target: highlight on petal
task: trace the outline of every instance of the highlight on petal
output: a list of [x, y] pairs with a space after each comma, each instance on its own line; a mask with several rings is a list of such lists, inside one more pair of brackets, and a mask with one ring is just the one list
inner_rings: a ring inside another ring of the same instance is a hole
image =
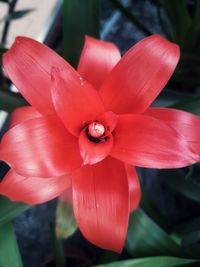
[[101, 99], [98, 94], [96, 90], [74, 71], [73, 74], [66, 71], [59, 70], [54, 68], [52, 71], [52, 96], [55, 109], [65, 126], [73, 135], [78, 136], [83, 128], [85, 123], [96, 119], [98, 115], [104, 113], [105, 109]]
[[85, 165], [87, 164], [91, 164], [89, 165], [95, 164], [101, 161], [108, 156], [112, 148], [113, 144], [113, 138], [112, 134], [109, 134], [106, 139], [106, 141], [104, 141], [97, 143], [94, 142], [89, 140], [86, 134], [86, 130], [84, 128], [81, 133], [79, 137], [79, 147], [81, 156], [83, 160], [83, 164]]
[[141, 113], [151, 104], [166, 84], [173, 73], [179, 59], [179, 47], [158, 35], [153, 35], [146, 38], [139, 42], [128, 51], [114, 68], [105, 81], [99, 91], [107, 110], [111, 110], [116, 113]]
[[81, 166], [82, 162], [79, 151], [77, 138], [68, 133], [61, 122], [53, 115], [49, 115], [43, 117], [32, 119], [24, 122], [10, 129], [3, 137], [0, 148], [0, 159], [5, 161], [20, 175], [27, 177], [46, 177], [59, 176], [68, 174], [75, 169]]
[[114, 66], [115, 66], [120, 59], [121, 58], [120, 53], [118, 49], [113, 43], [100, 40], [87, 36], [85, 38], [85, 42], [81, 55], [79, 62], [78, 69], [79, 74], [86, 80], [91, 83], [94, 87], [94, 88], [99, 89], [105, 79]]
[[122, 250], [124, 243], [128, 226], [129, 210], [129, 193], [128, 182], [126, 178], [126, 171], [123, 163], [108, 156], [105, 160], [95, 165], [87, 165], [74, 172], [72, 176], [73, 202], [73, 206], [78, 226], [85, 237], [94, 244], [100, 247], [118, 252]]
[[180, 134], [172, 128], [166, 123], [152, 117], [143, 115], [119, 115], [117, 127], [113, 133], [114, 139], [113, 148], [110, 155], [129, 164], [143, 167], [158, 168], [174, 168], [183, 167], [199, 161], [199, 157], [192, 148], [184, 136]]
[[130, 204], [130, 212], [132, 212], [138, 208], [141, 198], [141, 192], [139, 180], [137, 173], [134, 167], [128, 164], [125, 164], [127, 174], [129, 185]]
[[11, 115], [9, 123], [9, 128], [11, 128], [20, 123], [23, 122], [27, 121], [27, 120], [43, 116], [37, 111], [37, 110], [30, 106], [25, 106], [15, 109], [11, 114]]
[[200, 117], [191, 113], [175, 109], [165, 108], [150, 108], [145, 111], [145, 115], [151, 116], [160, 120], [161, 120], [166, 123], [171, 127], [175, 129], [178, 133], [184, 136], [189, 143], [192, 149], [199, 155], [200, 155]]
[[45, 202], [57, 197], [61, 194], [68, 188], [71, 186], [71, 177], [66, 175], [59, 177], [42, 178], [36, 177], [24, 177], [19, 175], [15, 172], [13, 170], [9, 170], [9, 171], [0, 184], [0, 195], [3, 195], [14, 201], [24, 202], [30, 204], [37, 204]]
[[52, 66], [66, 69], [66, 71], [70, 73], [73, 69], [67, 62], [52, 50], [46, 46], [30, 38], [24, 37], [17, 37], [14, 43], [10, 49], [3, 55], [3, 65], [7, 74], [11, 80], [26, 99], [30, 104], [40, 112], [44, 114], [51, 113], [55, 111], [53, 105], [51, 97], [51, 70]]

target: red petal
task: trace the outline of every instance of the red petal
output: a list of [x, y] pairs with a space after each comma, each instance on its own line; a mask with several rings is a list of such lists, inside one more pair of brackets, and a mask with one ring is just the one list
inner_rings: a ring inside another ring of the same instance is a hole
[[66, 188], [68, 189], [64, 191], [59, 197], [59, 201], [63, 202], [67, 202], [71, 204], [72, 204], [72, 188], [70, 187], [68, 188]]
[[141, 192], [140, 185], [137, 173], [134, 167], [130, 165], [126, 164], [125, 163], [129, 185], [130, 203], [130, 211], [132, 212], [138, 208], [141, 198]]
[[84, 48], [83, 48], [78, 67], [78, 71], [82, 77], [91, 83], [94, 87], [98, 89], [102, 84], [108, 74], [121, 58], [120, 53], [120, 52], [116, 46], [112, 43], [99, 40], [93, 38], [88, 36], [86, 36], [85, 41]]
[[102, 102], [99, 96], [97, 91], [95, 90], [74, 71], [73, 74], [66, 71], [61, 71], [58, 69], [53, 69], [52, 72], [53, 85], [52, 88], [52, 96], [55, 108], [58, 114], [62, 120], [68, 130], [74, 135], [78, 136], [86, 122], [89, 121], [95, 120], [99, 114], [104, 113], [104, 107]]
[[190, 113], [183, 111], [174, 109], [160, 108], [150, 108], [146, 110], [145, 114], [153, 117], [163, 121], [173, 128], [182, 135], [186, 138], [192, 148], [196, 153], [200, 155], [200, 117]]
[[179, 47], [176, 45], [157, 35], [153, 35], [144, 39], [130, 49], [111, 72], [100, 90], [100, 93], [107, 109], [117, 113], [129, 113], [134, 112], [139, 113], [144, 111], [153, 101], [163, 88], [173, 73], [179, 58]]
[[107, 128], [107, 131], [110, 132], [112, 132], [115, 128], [117, 124], [118, 117], [119, 116], [112, 112], [105, 112], [103, 115], [98, 117], [99, 121], [103, 123], [103, 126], [104, 124]]
[[105, 142], [97, 143], [90, 141], [86, 135], [86, 133], [85, 128], [81, 133], [79, 137], [79, 143], [80, 153], [83, 160], [83, 163], [84, 165], [89, 164], [91, 165], [99, 162], [106, 158], [110, 152], [112, 148], [113, 142], [113, 138], [112, 134], [110, 134]]
[[90, 166], [88, 165], [81, 168], [73, 173], [72, 181], [73, 197], [73, 203], [76, 220], [79, 227], [83, 234], [89, 241], [98, 246], [107, 249], [119, 252], [122, 250], [126, 235], [128, 223], [129, 211], [129, 192], [126, 172], [124, 164], [112, 158], [108, 157], [103, 161], [95, 165]]
[[34, 109], [33, 107], [28, 106], [26, 107], [21, 107], [14, 110], [11, 115], [9, 126], [9, 128], [11, 128], [18, 124], [27, 120], [39, 117], [41, 117], [41, 114]]
[[151, 117], [143, 115], [121, 115], [118, 119], [118, 123], [113, 133], [114, 138], [113, 149], [111, 155], [129, 164], [143, 167], [158, 168], [174, 168], [183, 167], [199, 161], [199, 156], [193, 152], [189, 144], [185, 138], [165, 123], [161, 121]]
[[8, 52], [4, 54], [3, 59], [3, 64], [6, 72], [12, 81], [18, 89], [31, 105], [32, 105], [40, 112], [45, 114], [54, 111], [51, 96], [51, 90], [50, 92], [51, 84], [51, 70], [52, 66], [63, 68], [70, 72], [72, 68], [69, 64], [52, 50], [46, 46], [30, 38], [24, 37], [17, 37], [13, 45]]
[[28, 177], [47, 177], [64, 175], [79, 167], [81, 164], [81, 159], [78, 147], [78, 139], [69, 134], [64, 127], [61, 122], [60, 123], [54, 115], [50, 115], [44, 117], [32, 119], [17, 125], [8, 131], [4, 136], [2, 140], [0, 152], [0, 159], [6, 161], [20, 175]]
[[68, 176], [45, 178], [32, 177], [27, 178], [19, 175], [12, 170], [10, 170], [4, 178], [0, 185], [0, 194], [5, 196], [9, 198], [14, 201], [18, 201], [23, 202], [30, 204], [37, 204], [45, 202], [50, 200], [60, 195], [67, 188], [71, 186], [71, 178]]

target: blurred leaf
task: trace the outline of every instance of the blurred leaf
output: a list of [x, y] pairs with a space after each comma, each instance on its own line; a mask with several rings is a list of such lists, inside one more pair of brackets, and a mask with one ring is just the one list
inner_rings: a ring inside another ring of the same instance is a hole
[[190, 101], [196, 100], [196, 97], [191, 96], [191, 94], [181, 93], [183, 92], [176, 91], [166, 88], [161, 92], [161, 93], [155, 100], [152, 105], [152, 106], [157, 107], [165, 107], [182, 103]]
[[187, 34], [187, 38], [186, 38], [184, 47], [187, 52], [193, 52], [191, 53], [197, 52], [199, 55], [199, 45], [198, 47], [200, 36], [200, 0], [196, 0], [195, 6], [195, 10], [191, 25], [188, 30]]
[[168, 257], [163, 256], [159, 257], [148, 257], [137, 259], [129, 260], [114, 262], [109, 264], [101, 265], [96, 265], [99, 267], [177, 267], [183, 264], [197, 262], [197, 260], [180, 258], [172, 257]]
[[23, 203], [15, 202], [10, 201], [9, 199], [2, 196], [0, 196], [0, 226], [1, 226], [6, 223], [10, 221], [26, 210], [32, 206]]
[[8, 50], [6, 48], [0, 47], [0, 57], [2, 57], [3, 53], [4, 53]]
[[104, 251], [103, 251], [102, 255], [98, 261], [98, 264], [100, 264], [104, 266], [103, 264], [108, 264], [110, 262], [114, 262], [119, 260], [120, 256], [120, 254], [112, 251], [106, 250]]
[[158, 173], [159, 179], [162, 179], [164, 183], [168, 185], [172, 189], [182, 194], [192, 200], [196, 202], [200, 203], [200, 184], [195, 181], [194, 179], [188, 178], [187, 178], [185, 173], [180, 169], [176, 169], [170, 170], [171, 169], [167, 169], [163, 170], [159, 170]]
[[200, 115], [200, 97], [197, 97], [193, 100], [191, 100], [177, 103], [170, 106], [170, 107], [179, 109], [191, 112], [195, 114]]
[[11, 1], [9, 0], [0, 0], [0, 2], [10, 3], [9, 2]]
[[53, 226], [50, 226], [50, 228], [52, 239], [53, 250], [55, 259], [55, 267], [64, 267], [66, 266], [65, 263], [64, 250], [63, 252], [62, 242], [58, 239], [57, 238], [55, 232], [55, 230]]
[[158, 210], [153, 204], [150, 197], [147, 192], [143, 187], [142, 190], [142, 197], [140, 205], [146, 214], [152, 218], [157, 224], [164, 226], [165, 224], [165, 219], [160, 213]]
[[164, 17], [163, 19], [162, 8], [162, 7], [159, 1], [160, 0], [157, 0], [156, 3], [156, 10], [158, 23], [164, 34], [166, 38], [170, 40], [170, 35], [169, 30], [170, 30], [168, 26], [168, 23]]
[[[200, 217], [193, 219], [188, 222], [182, 223], [181, 225], [177, 225], [175, 229], [174, 228], [175, 233], [179, 235], [180, 236], [182, 240], [182, 244], [184, 247], [189, 246], [194, 244], [195, 245], [200, 239]], [[198, 252], [200, 252], [200, 248], [199, 250]], [[199, 255], [200, 258], [200, 254], [198, 253]]]
[[128, 230], [126, 246], [127, 250], [133, 255], [137, 257], [152, 256], [160, 255], [181, 256], [181, 249], [179, 245], [158, 225], [148, 216], [145, 213], [142, 209], [138, 209], [135, 213], [131, 214], [129, 222], [129, 226]]
[[200, 228], [198, 231], [194, 231], [190, 233], [186, 234], [182, 236], [182, 243], [185, 247], [186, 246], [197, 243], [200, 241]]
[[194, 76], [194, 78], [191, 74], [189, 77], [187, 72], [178, 73], [176, 72], [172, 77], [172, 79], [171, 80], [176, 82], [180, 82], [186, 85], [193, 86], [200, 86], [200, 80], [198, 76]]
[[8, 50], [6, 48], [0, 47], [0, 65], [2, 61], [2, 57], [3, 53], [4, 53]]
[[152, 35], [153, 33], [132, 13], [130, 12], [128, 8], [124, 7], [120, 2], [121, 1], [115, 0], [110, 0], [110, 1], [122, 14], [123, 15], [128, 19], [141, 31], [146, 35]]
[[189, 61], [189, 65], [191, 68], [191, 64], [193, 66], [198, 66], [200, 63], [200, 56], [190, 52], [190, 54], [188, 51], [186, 52], [181, 53], [181, 59], [180, 57], [181, 62], [185, 63], [187, 66]]
[[189, 233], [193, 231], [199, 230], [200, 228], [200, 217], [193, 219], [188, 222], [183, 223], [179, 225], [177, 225], [174, 231], [181, 236], [182, 236]]
[[22, 9], [24, 10], [15, 11], [10, 14], [6, 19], [8, 20], [12, 20], [19, 19], [30, 13], [34, 11], [36, 9]]
[[56, 234], [57, 238], [62, 239], [63, 237], [63, 239], [68, 237], [75, 232], [76, 228], [77, 228], [71, 203], [70, 202], [58, 200], [56, 212]]
[[86, 34], [90, 35], [94, 37], [99, 38], [99, 12], [100, 0], [72, 0], [74, 1], [68, 0], [64, 0], [63, 7], [62, 12], [63, 10], [63, 33], [64, 37], [63, 48], [63, 55], [65, 59], [69, 61], [72, 65], [76, 67], [79, 59], [80, 53], [84, 43], [84, 38]]
[[186, 36], [186, 34], [191, 24], [190, 16], [189, 16], [185, 0], [179, 0], [177, 5], [177, 1], [165, 0], [160, 0], [161, 4], [162, 4], [167, 15], [171, 24], [171, 28], [173, 36], [173, 40], [179, 44], [180, 44], [181, 47], [183, 47], [185, 42]]
[[10, 19], [8, 19], [14, 11], [16, 5], [18, 0], [11, 0], [9, 3], [8, 10], [8, 14], [5, 19], [5, 24], [2, 31], [1, 44], [2, 45], [4, 45], [5, 47], [6, 43], [8, 34], [10, 26]]
[[23, 266], [17, 243], [13, 227], [11, 223], [10, 222], [6, 224], [5, 224], [0, 227], [0, 266], [3, 267], [23, 267]]
[[28, 104], [19, 94], [3, 90], [0, 90], [0, 110], [3, 110], [9, 112], [13, 111], [16, 108], [23, 106], [27, 106]]

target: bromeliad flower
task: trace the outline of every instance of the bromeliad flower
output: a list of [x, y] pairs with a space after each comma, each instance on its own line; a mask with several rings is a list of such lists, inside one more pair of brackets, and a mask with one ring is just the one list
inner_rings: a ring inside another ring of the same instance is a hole
[[0, 149], [0, 159], [8, 163], [12, 168], [0, 184], [0, 193], [16, 201], [21, 201], [33, 204], [44, 202], [59, 195], [68, 188], [72, 189], [74, 213], [79, 227], [87, 239], [98, 246], [116, 251], [121, 251], [126, 235], [129, 213], [137, 208], [140, 198], [140, 190], [137, 175], [133, 166], [138, 166], [156, 168], [174, 168], [186, 166], [199, 161], [200, 145], [199, 131], [200, 119], [196, 116], [189, 113], [172, 109], [148, 108], [165, 85], [176, 67], [179, 57], [179, 47], [156, 34], [144, 39], [128, 51], [121, 60], [117, 48], [111, 43], [100, 41], [87, 37], [80, 60], [77, 72], [63, 59], [44, 45], [28, 38], [18, 37], [11, 49], [3, 56], [3, 64], [7, 74], [31, 106], [18, 109], [13, 113], [10, 130], [3, 137]]

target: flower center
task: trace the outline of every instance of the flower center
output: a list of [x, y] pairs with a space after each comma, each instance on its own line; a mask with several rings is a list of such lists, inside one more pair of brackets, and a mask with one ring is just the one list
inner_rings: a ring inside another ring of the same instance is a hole
[[88, 132], [91, 137], [98, 138], [102, 136], [103, 134], [104, 136], [105, 131], [105, 127], [99, 122], [93, 122], [89, 124], [88, 128]]

